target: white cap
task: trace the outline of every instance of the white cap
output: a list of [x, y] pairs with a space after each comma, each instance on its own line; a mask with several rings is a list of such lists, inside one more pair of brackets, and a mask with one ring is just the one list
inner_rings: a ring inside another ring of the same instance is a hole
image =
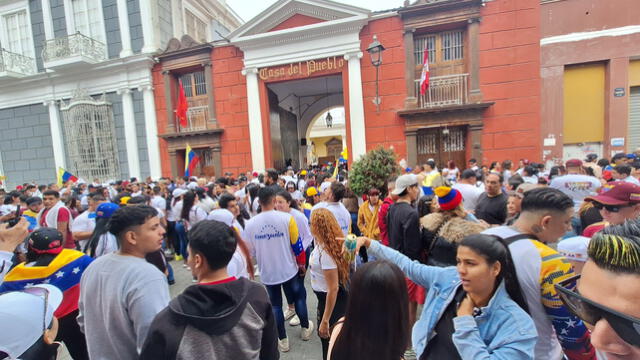
[[[56, 286], [45, 284], [39, 284], [21, 291], [8, 292], [0, 295], [0, 332], [2, 336], [0, 343], [0, 351], [8, 354], [10, 358], [18, 358], [35, 343], [44, 333], [43, 326], [49, 327], [53, 319], [54, 313], [62, 301], [64, 295]], [[46, 312], [43, 314], [45, 303], [45, 295], [48, 291]]]
[[569, 260], [577, 261], [586, 262], [588, 258], [588, 247], [590, 238], [582, 236], [577, 236], [569, 238], [560, 241], [557, 245], [557, 251]]
[[199, 185], [195, 182], [190, 182], [187, 186], [187, 188], [191, 190], [195, 190], [198, 186]]
[[225, 209], [215, 209], [208, 214], [207, 220], [213, 220], [221, 222], [229, 226], [233, 225], [234, 216], [229, 210]]
[[332, 183], [330, 182], [323, 182], [320, 186], [320, 192], [323, 193], [330, 187]]
[[172, 193], [173, 198], [177, 198], [183, 195], [188, 192], [188, 190], [180, 188], [176, 188]]
[[417, 185], [418, 183], [418, 179], [416, 175], [414, 174], [406, 174], [397, 178], [396, 182], [395, 183], [395, 188], [392, 192], [393, 195], [400, 195], [404, 190], [413, 185]]

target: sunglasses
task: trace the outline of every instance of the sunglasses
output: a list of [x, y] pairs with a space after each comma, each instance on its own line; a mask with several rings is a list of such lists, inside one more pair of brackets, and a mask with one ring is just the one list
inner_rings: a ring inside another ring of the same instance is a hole
[[593, 204], [594, 208], [598, 210], [606, 209], [608, 212], [615, 213], [619, 212], [622, 209], [630, 206], [632, 205], [606, 205], [601, 203], [595, 202]]
[[574, 292], [575, 284], [581, 275], [577, 275], [554, 285], [562, 301], [572, 313], [581, 319], [586, 323], [593, 326], [600, 320], [605, 318], [620, 338], [629, 344], [636, 347], [640, 347], [640, 319], [629, 316], [597, 303], [582, 296], [575, 290]]
[[27, 288], [23, 290], [22, 291], [29, 294], [40, 297], [44, 297], [44, 305], [42, 321], [43, 323], [43, 333], [45, 332], [47, 328], [46, 319], [46, 315], [48, 306], [48, 302], [49, 292], [47, 289], [39, 287], [34, 287], [30, 288]]

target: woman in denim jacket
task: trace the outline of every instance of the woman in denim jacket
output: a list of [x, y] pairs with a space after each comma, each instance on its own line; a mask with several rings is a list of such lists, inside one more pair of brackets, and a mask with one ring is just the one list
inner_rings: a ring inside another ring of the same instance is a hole
[[537, 335], [533, 321], [527, 313], [526, 303], [522, 296], [508, 248], [499, 237], [475, 233], [463, 239], [457, 251], [457, 266], [444, 268], [428, 266], [412, 260], [402, 254], [375, 241], [362, 237], [358, 239], [358, 246], [365, 245], [370, 253], [379, 258], [386, 259], [399, 266], [409, 279], [426, 288], [427, 298], [420, 318], [413, 327], [412, 342], [419, 360], [428, 359], [461, 359], [465, 360], [494, 359], [514, 360], [533, 359]]

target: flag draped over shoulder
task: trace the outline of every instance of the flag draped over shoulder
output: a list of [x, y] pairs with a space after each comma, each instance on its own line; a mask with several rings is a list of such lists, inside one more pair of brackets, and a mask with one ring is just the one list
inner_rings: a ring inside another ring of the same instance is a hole
[[199, 157], [196, 153], [190, 146], [188, 143], [185, 152], [185, 176], [190, 177], [188, 176], [192, 176], [194, 171], [195, 167], [199, 161]]
[[84, 271], [94, 259], [78, 251], [64, 248], [48, 266], [25, 266], [25, 263], [21, 263], [9, 272], [0, 286], [0, 293], [10, 291], [19, 291], [40, 284], [49, 284], [58, 287], [63, 293], [63, 301], [54, 314], [58, 318], [62, 317], [74, 311], [78, 308], [79, 290], [80, 279]]
[[64, 169], [60, 167], [58, 169], [58, 183], [60, 186], [69, 181], [77, 182], [78, 178], [69, 172]]

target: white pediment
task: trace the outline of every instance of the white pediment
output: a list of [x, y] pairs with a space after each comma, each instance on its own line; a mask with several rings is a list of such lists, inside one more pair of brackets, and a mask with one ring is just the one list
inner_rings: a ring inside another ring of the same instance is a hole
[[[337, 2], [328, 0], [279, 0], [271, 6], [240, 27], [233, 31], [229, 36], [232, 42], [238, 42], [262, 34], [277, 35], [280, 33], [293, 32], [311, 27], [327, 25], [334, 22], [343, 23], [344, 20], [351, 19], [355, 20], [368, 18], [371, 13], [368, 9], [352, 6]], [[297, 27], [274, 31], [270, 31], [288, 19], [298, 14], [318, 19], [324, 22], [317, 24], [305, 25]]]

